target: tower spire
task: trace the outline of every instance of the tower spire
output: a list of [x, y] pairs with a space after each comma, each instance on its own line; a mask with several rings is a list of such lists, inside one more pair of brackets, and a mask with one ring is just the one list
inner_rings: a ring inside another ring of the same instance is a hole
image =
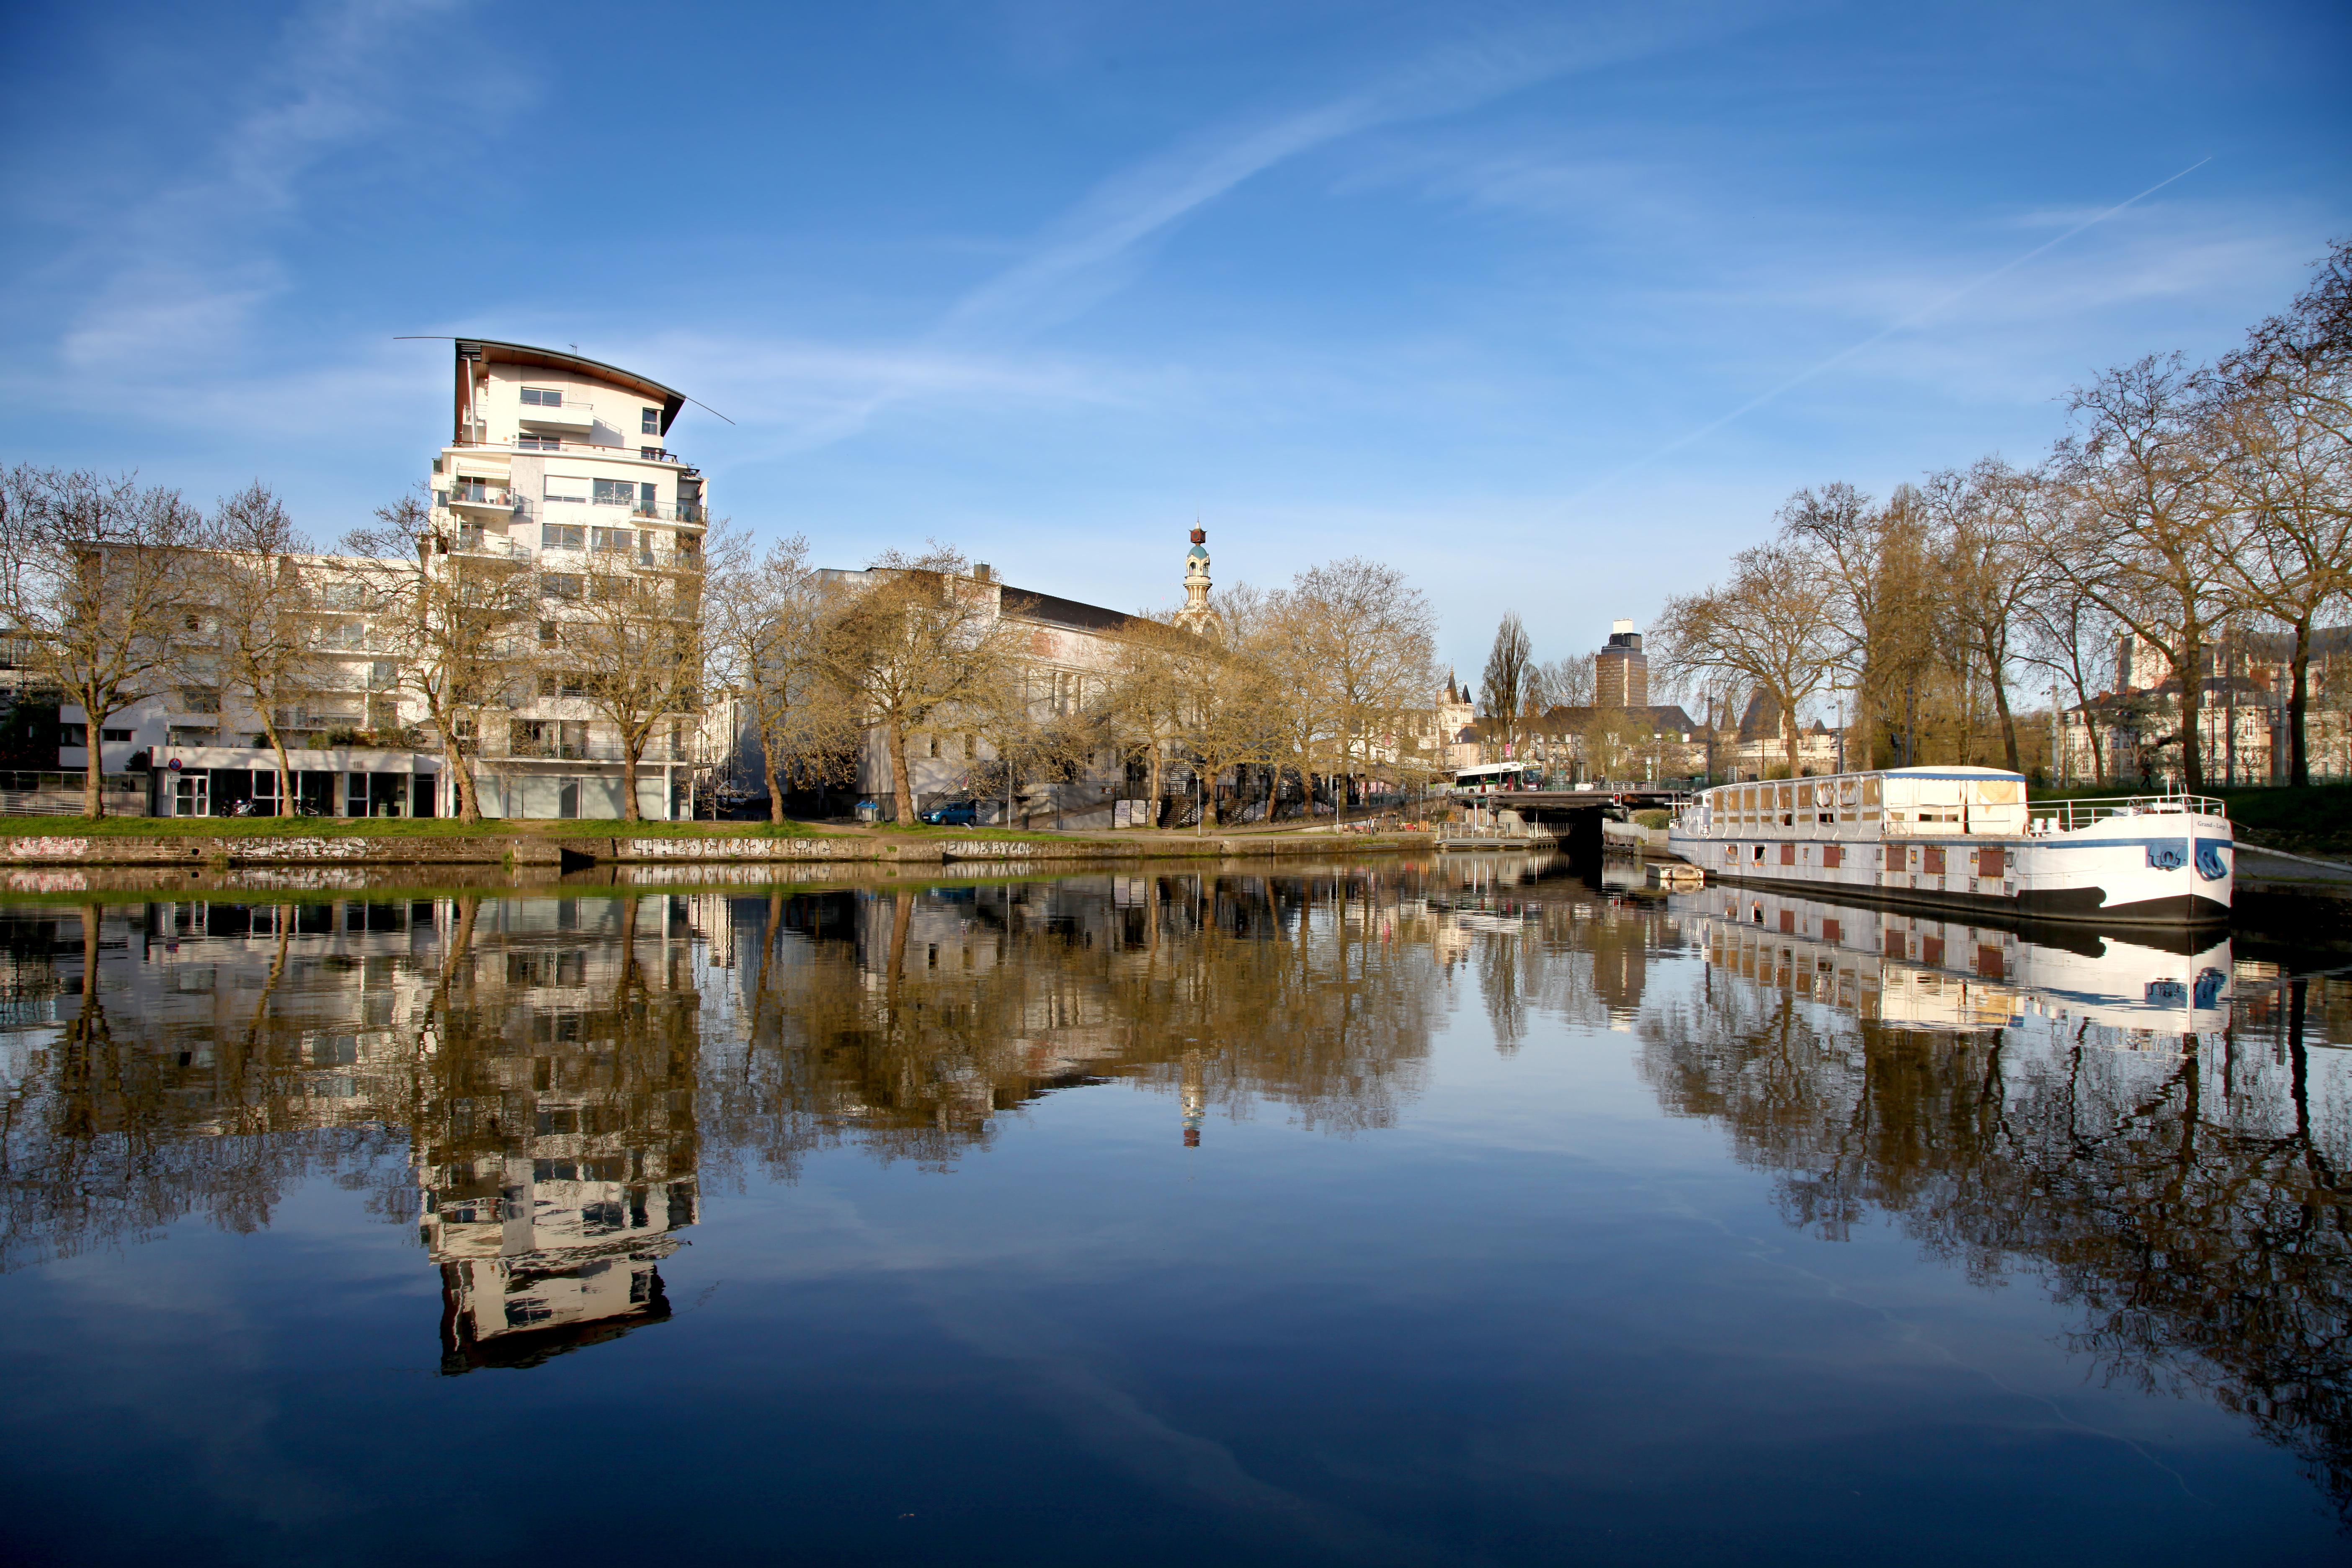
[[1205, 627], [1213, 614], [1208, 601], [1212, 586], [1210, 556], [1205, 545], [1205, 530], [1198, 525], [1198, 519], [1191, 532], [1191, 548], [1187, 553], [1184, 581], [1186, 603], [1176, 617], [1177, 623], [1197, 633]]

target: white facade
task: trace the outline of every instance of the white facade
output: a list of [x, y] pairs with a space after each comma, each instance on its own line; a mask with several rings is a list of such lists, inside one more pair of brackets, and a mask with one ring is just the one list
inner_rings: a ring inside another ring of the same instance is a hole
[[[653, 572], [699, 571], [709, 511], [704, 479], [663, 445], [686, 397], [635, 374], [568, 353], [480, 339], [456, 342], [453, 434], [431, 464], [431, 551], [506, 560], [532, 574], [550, 658], [474, 748], [482, 810], [487, 816], [600, 818], [623, 816], [621, 742], [552, 655], [561, 624], [572, 615], [593, 564]], [[276, 716], [289, 746], [295, 806], [320, 816], [452, 815], [457, 803], [421, 701], [403, 689], [387, 640], [364, 609], [362, 564], [329, 555], [296, 561], [319, 584], [321, 673], [299, 708]], [[260, 718], [217, 689], [189, 685], [149, 698], [89, 736], [85, 713], [66, 706], [59, 769], [85, 768], [89, 740], [100, 744], [104, 773], [137, 782], [133, 794], [110, 797], [110, 810], [141, 801], [156, 816], [284, 813]], [[651, 819], [684, 815], [688, 786], [718, 753], [701, 715], [682, 712], [658, 726], [639, 764], [638, 813]]]

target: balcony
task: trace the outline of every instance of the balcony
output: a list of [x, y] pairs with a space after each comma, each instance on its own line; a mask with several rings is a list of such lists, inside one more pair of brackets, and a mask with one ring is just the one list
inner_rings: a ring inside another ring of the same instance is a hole
[[646, 505], [641, 503], [631, 508], [631, 516], [635, 519], [700, 526], [708, 523], [707, 509], [698, 503], [673, 506], [660, 505]]
[[519, 422], [522, 427], [528, 429], [586, 433], [596, 424], [593, 405], [566, 398], [562, 404], [553, 405], [526, 403], [519, 409]]
[[509, 514], [518, 510], [517, 497], [509, 488], [461, 481], [453, 485], [446, 493], [448, 508], [472, 512]]
[[487, 533], [479, 528], [461, 528], [452, 535], [441, 537], [442, 553], [453, 552], [517, 562], [529, 562], [532, 553], [528, 548], [504, 534]]

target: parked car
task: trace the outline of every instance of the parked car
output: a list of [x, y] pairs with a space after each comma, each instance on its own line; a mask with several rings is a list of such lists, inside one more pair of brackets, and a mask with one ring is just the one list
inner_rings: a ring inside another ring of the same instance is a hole
[[978, 803], [967, 800], [941, 804], [919, 814], [921, 822], [938, 826], [976, 826], [978, 822]]

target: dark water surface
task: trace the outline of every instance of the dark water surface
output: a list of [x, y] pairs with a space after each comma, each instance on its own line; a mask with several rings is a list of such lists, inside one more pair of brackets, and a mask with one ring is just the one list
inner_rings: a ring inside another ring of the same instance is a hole
[[2343, 1172], [2352, 1149], [2352, 994], [2324, 957], [2019, 935], [1721, 889], [1669, 898], [1612, 892], [1552, 860], [1493, 855], [1237, 875], [1108, 875], [907, 888], [638, 889], [285, 901], [26, 903], [4, 909], [5, 1232], [0, 1234], [0, 1554], [20, 1562], [1618, 1563], [2214, 1563], [2341, 1560], [2352, 1487], [2352, 1267]]

